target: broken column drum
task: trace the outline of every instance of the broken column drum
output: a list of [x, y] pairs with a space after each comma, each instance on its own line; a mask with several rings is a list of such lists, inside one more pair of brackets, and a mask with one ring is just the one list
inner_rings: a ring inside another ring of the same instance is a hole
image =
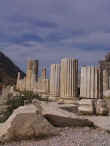
[[103, 96], [103, 74], [102, 70], [96, 67], [92, 66], [88, 66], [88, 67], [85, 66], [81, 68], [81, 76], [80, 91], [80, 97], [89, 98], [102, 98]]
[[60, 88], [61, 86], [60, 91], [61, 97], [69, 99], [70, 96], [70, 98], [73, 97], [77, 97], [78, 93], [78, 60], [71, 58], [65, 58], [61, 60], [61, 76], [60, 74], [61, 81], [59, 82], [61, 82], [60, 86], [61, 84]]
[[60, 96], [60, 64], [52, 64], [51, 66], [50, 79], [50, 96], [56, 97]]

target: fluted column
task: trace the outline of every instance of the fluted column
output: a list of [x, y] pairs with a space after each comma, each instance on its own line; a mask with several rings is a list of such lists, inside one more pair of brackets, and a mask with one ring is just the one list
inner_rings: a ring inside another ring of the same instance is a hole
[[19, 71], [17, 77], [16, 89], [19, 90], [20, 86], [19, 88], [20, 84], [19, 82], [20, 82], [21, 75]]
[[60, 65], [58, 64], [52, 64], [51, 66], [50, 79], [50, 96], [56, 97], [60, 96]]
[[61, 60], [61, 90], [60, 88], [61, 97], [66, 98], [71, 97], [69, 98], [73, 97], [77, 97], [78, 83], [78, 60], [76, 60], [72, 58], [65, 58]]
[[42, 79], [46, 79], [46, 68], [43, 68], [42, 71]]
[[31, 60], [29, 60], [27, 66], [26, 79], [26, 89], [27, 91], [31, 91], [31, 79], [32, 73], [33, 61]]
[[102, 98], [103, 96], [103, 77], [101, 69], [98, 68], [93, 66], [89, 66], [87, 67], [82, 67], [81, 70], [81, 78], [80, 89], [81, 93], [80, 91], [80, 97], [89, 98]]
[[103, 90], [108, 90], [109, 88], [109, 78], [107, 70], [103, 70]]
[[32, 70], [36, 77], [36, 81], [38, 81], [38, 73], [39, 65], [39, 61], [37, 60], [33, 60], [32, 63]]

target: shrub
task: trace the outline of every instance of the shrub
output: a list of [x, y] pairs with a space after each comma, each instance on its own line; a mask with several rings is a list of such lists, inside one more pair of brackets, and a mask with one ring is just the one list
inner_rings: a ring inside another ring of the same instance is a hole
[[32, 103], [32, 100], [35, 99], [40, 99], [40, 96], [38, 95], [33, 94], [33, 92], [27, 91], [23, 92], [20, 92], [20, 95], [18, 96], [14, 96], [16, 97], [9, 96], [7, 101], [6, 104], [7, 106], [8, 104], [8, 114], [7, 112], [8, 116], [8, 117], [12, 114], [13, 110], [19, 107], [24, 105], [26, 103]]

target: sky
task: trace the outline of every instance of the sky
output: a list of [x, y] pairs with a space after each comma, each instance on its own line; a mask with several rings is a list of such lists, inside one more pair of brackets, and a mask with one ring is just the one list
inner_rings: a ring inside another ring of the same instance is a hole
[[86, 65], [97, 64], [99, 60], [103, 59], [105, 54], [110, 51], [110, 0], [0, 0], [0, 50], [4, 52], [8, 56], [23, 70], [25, 70], [27, 60], [31, 58], [34, 59], [39, 59], [40, 67], [47, 67], [49, 71], [50, 64], [60, 63], [61, 58], [66, 57], [73, 57], [79, 59], [79, 65]]

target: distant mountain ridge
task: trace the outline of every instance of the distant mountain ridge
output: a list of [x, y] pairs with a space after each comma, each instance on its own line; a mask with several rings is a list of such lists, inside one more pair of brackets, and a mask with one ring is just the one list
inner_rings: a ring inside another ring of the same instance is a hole
[[11, 84], [10, 85], [16, 84], [16, 81], [18, 72], [21, 72], [21, 75], [24, 76], [25, 75], [24, 72], [22, 72], [18, 66], [14, 64], [12, 60], [8, 57], [5, 55], [3, 54], [5, 53], [0, 52], [0, 84], [7, 85]]

